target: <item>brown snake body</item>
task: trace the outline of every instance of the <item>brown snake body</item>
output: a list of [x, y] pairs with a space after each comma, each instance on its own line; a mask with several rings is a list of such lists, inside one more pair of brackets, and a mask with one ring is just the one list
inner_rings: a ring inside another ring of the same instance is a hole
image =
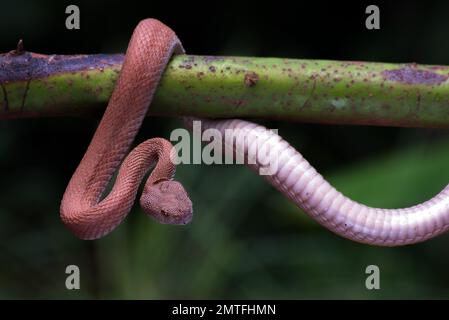
[[[143, 210], [163, 223], [182, 224], [189, 222], [192, 216], [192, 204], [181, 184], [171, 180], [176, 168], [170, 159], [171, 143], [161, 138], [147, 140], [134, 149], [121, 164], [142, 123], [164, 69], [173, 53], [182, 53], [183, 49], [174, 32], [157, 20], [148, 19], [140, 22], [133, 33], [119, 77], [103, 117], [85, 154], [70, 181], [63, 197], [60, 210], [62, 220], [75, 235], [83, 239], [93, 239], [98, 238], [112, 231], [125, 217], [132, 207], [140, 182], [150, 166], [156, 161], [156, 165], [145, 185], [140, 201]], [[113, 175], [121, 163], [118, 175], [110, 193], [103, 200], [101, 198]]]

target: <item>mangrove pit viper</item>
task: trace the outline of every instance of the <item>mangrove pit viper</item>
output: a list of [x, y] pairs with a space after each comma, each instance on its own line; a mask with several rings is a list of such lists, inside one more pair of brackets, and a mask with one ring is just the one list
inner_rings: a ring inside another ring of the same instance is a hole
[[[180, 42], [172, 30], [157, 20], [147, 19], [140, 22], [133, 33], [120, 74], [105, 113], [83, 158], [68, 185], [61, 204], [61, 216], [63, 221], [74, 234], [83, 239], [95, 239], [109, 233], [123, 220], [132, 207], [140, 182], [151, 166], [156, 164], [145, 185], [140, 201], [143, 210], [161, 223], [180, 224], [188, 223], [192, 216], [192, 204], [186, 192], [180, 183], [172, 180], [176, 168], [170, 156], [173, 147], [167, 140], [160, 138], [150, 139], [140, 144], [124, 158], [141, 125], [163, 72], [172, 54], [180, 54], [184, 52]], [[277, 163], [276, 170], [265, 177], [275, 187], [320, 224], [339, 235], [355, 241], [374, 245], [389, 246], [405, 245], [423, 241], [443, 233], [449, 229], [449, 185], [435, 197], [421, 204], [403, 209], [386, 209], [372, 208], [358, 203], [344, 196], [329, 184], [297, 151], [278, 135], [257, 124], [242, 120], [215, 120], [199, 119], [202, 123], [202, 130], [213, 128], [220, 131], [224, 137], [226, 128], [239, 131], [231, 148], [244, 153], [246, 157], [258, 160], [248, 166], [257, 171], [275, 156]], [[102, 195], [119, 166], [117, 177], [111, 190], [103, 200]], [[260, 153], [252, 145], [256, 143], [268, 152]], [[185, 118], [186, 126], [191, 126], [193, 118]], [[259, 133], [264, 132], [262, 144]]]

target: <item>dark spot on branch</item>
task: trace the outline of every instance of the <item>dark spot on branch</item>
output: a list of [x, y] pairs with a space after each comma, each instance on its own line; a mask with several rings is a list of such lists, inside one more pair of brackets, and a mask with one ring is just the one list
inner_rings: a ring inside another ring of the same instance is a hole
[[204, 56], [203, 58], [204, 62], [208, 64], [211, 63], [221, 61], [223, 61], [225, 57], [221, 56]]
[[26, 85], [22, 100], [21, 109], [21, 111], [23, 111], [25, 106], [25, 103], [26, 99], [30, 84], [31, 78], [31, 76], [26, 83]]
[[309, 105], [310, 101], [310, 100], [313, 96], [315, 92], [316, 88], [317, 81], [315, 76], [313, 76], [313, 80], [314, 80], [310, 95], [307, 98], [303, 105], [302, 105], [300, 109], [303, 109]]
[[421, 93], [418, 93], [417, 97], [416, 112], [419, 112], [421, 104]]
[[3, 107], [4, 111], [8, 111], [9, 109], [9, 104], [7, 94], [7, 92], [3, 84], [1, 82], [0, 85], [2, 89], [4, 98], [3, 103]]
[[259, 77], [257, 73], [253, 72], [247, 72], [245, 75], [244, 80], [245, 86], [250, 87], [254, 87], [257, 83], [259, 81]]

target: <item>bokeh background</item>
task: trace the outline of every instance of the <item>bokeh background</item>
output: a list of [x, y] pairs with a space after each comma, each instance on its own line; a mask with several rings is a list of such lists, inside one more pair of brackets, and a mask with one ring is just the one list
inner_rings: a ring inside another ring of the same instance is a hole
[[[178, 168], [177, 177], [183, 182], [193, 199], [195, 214], [192, 224], [184, 227], [160, 225], [150, 219], [136, 206], [123, 224], [105, 238], [95, 241], [79, 241], [64, 227], [59, 218], [59, 204], [66, 185], [82, 156], [98, 123], [95, 118], [55, 118], [0, 121], [0, 298], [112, 298], [116, 299], [223, 298], [327, 298], [334, 299], [449, 298], [449, 234], [421, 244], [400, 248], [380, 248], [357, 244], [341, 238], [319, 226], [277, 192], [260, 177], [242, 166], [183, 165]], [[290, 3], [278, 1], [272, 3], [213, 1], [206, 2], [104, 1], [10, 1], [0, 0], [0, 53], [14, 48], [19, 38], [23, 38], [26, 50], [43, 53], [111, 53], [124, 51], [133, 28], [141, 18], [156, 17], [175, 29], [189, 54], [230, 55], [423, 63], [449, 65], [449, 5], [448, 1], [392, 2], [376, 2], [381, 8], [381, 31], [369, 31], [364, 28], [366, 2], [297, 1]], [[447, 130], [414, 129], [352, 126], [329, 126], [271, 121], [261, 121], [271, 128], [276, 128], [326, 177], [345, 194], [368, 205], [393, 208], [413, 205], [429, 198], [441, 190], [449, 180], [449, 136]], [[136, 141], [155, 136], [168, 137], [171, 130], [182, 125], [177, 119], [152, 119], [146, 120]], [[65, 30], [65, 6], [76, 3], [81, 8], [81, 31]], [[381, 290], [370, 291], [365, 288], [365, 267], [372, 264], [379, 265], [381, 272]], [[81, 268], [81, 290], [71, 291], [65, 289], [65, 269], [71, 263]]]

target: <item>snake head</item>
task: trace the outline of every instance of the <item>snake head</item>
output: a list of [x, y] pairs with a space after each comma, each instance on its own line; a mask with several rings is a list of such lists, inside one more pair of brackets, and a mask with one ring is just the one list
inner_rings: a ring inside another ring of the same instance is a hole
[[145, 212], [160, 223], [167, 224], [174, 224], [178, 225], [182, 224], [186, 224], [191, 221], [193, 212], [191, 199], [190, 201], [187, 193], [181, 183], [173, 180], [168, 181], [161, 181], [155, 184], [146, 187], [140, 199], [140, 203]]

